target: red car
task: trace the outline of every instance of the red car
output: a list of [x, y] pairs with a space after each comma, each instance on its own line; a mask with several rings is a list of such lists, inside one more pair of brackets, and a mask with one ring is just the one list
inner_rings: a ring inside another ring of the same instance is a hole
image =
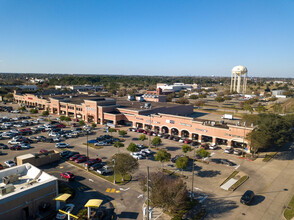
[[69, 180], [73, 180], [75, 178], [74, 174], [73, 174], [70, 172], [65, 172], [60, 174], [61, 177], [66, 179]]
[[185, 145], [186, 144], [189, 144], [193, 141], [189, 139], [185, 139], [187, 140], [184, 140]]
[[95, 158], [97, 159], [90, 159], [84, 163], [84, 166], [92, 166], [92, 165], [97, 163], [101, 163], [103, 161], [99, 158]]
[[154, 132], [150, 131], [148, 132], [147, 133], [148, 136], [152, 136]]
[[87, 161], [89, 158], [85, 156], [82, 156], [78, 158], [75, 160], [75, 162], [80, 163]]
[[69, 158], [70, 161], [74, 161], [78, 158], [82, 156], [84, 156], [86, 155], [76, 154]]
[[71, 121], [78, 122], [80, 121], [78, 119], [74, 119]]
[[21, 146], [17, 145], [13, 145], [15, 146], [11, 146], [10, 149], [11, 150], [21, 150]]
[[138, 129], [137, 132], [139, 133], [143, 133], [145, 131], [142, 129]]
[[0, 170], [4, 169], [4, 168], [2, 164], [0, 164]]
[[64, 128], [67, 127], [63, 124], [58, 124], [54, 127], [59, 128]]
[[43, 149], [39, 151], [40, 154], [44, 154], [48, 153], [48, 151]]

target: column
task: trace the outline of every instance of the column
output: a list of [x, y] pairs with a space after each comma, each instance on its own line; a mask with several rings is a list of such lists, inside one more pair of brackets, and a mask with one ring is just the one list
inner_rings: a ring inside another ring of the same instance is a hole
[[230, 147], [232, 146], [232, 141], [231, 140], [227, 140], [227, 146], [231, 146]]
[[216, 141], [216, 137], [212, 137], [212, 142], [213, 144], [217, 144]]
[[198, 134], [198, 142], [201, 143], [202, 143], [202, 135], [200, 134]]

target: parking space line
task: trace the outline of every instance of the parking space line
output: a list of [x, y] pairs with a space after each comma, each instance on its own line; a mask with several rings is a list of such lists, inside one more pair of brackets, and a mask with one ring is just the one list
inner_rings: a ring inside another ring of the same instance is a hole
[[110, 193], [113, 193], [117, 190], [113, 188], [114, 189], [111, 189]]
[[106, 191], [106, 192], [110, 192], [111, 188], [107, 188]]

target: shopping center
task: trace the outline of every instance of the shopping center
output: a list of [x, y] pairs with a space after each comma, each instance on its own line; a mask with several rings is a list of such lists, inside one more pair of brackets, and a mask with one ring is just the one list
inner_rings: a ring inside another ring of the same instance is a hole
[[232, 121], [228, 122], [212, 120], [199, 119], [197, 112], [194, 111], [193, 105], [173, 104], [169, 103], [129, 101], [124, 99], [118, 99], [103, 97], [84, 95], [75, 95], [41, 96], [30, 94], [21, 94], [14, 92], [14, 99], [18, 104], [32, 107], [36, 107], [42, 110], [48, 110], [51, 115], [64, 115], [83, 120], [89, 123], [106, 124], [113, 127], [120, 126], [129, 126], [139, 128], [149, 129], [156, 132], [160, 132], [191, 139], [200, 142], [209, 142], [237, 147], [241, 147], [248, 151], [250, 149], [245, 136], [254, 129], [251, 127], [240, 125], [239, 121]]

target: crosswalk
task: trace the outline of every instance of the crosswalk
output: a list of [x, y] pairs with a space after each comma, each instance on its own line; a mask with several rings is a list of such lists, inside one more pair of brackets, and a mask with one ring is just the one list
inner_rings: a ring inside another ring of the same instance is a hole
[[120, 190], [116, 190], [115, 188], [107, 188], [105, 192], [110, 193], [120, 193]]

